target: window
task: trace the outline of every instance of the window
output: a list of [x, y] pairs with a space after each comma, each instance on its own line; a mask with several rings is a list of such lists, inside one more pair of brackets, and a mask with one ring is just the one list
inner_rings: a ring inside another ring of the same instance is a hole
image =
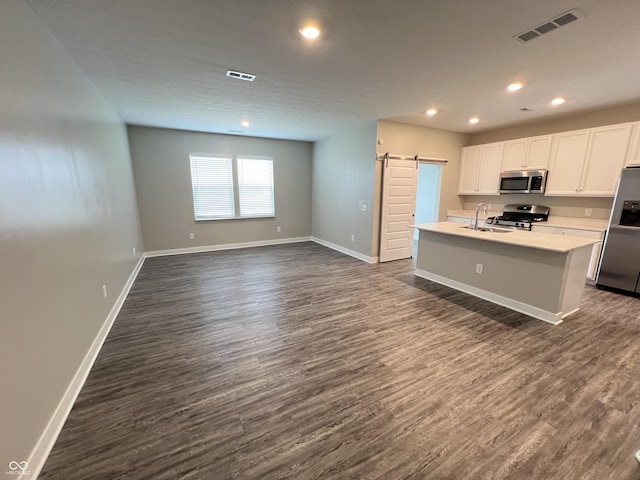
[[275, 216], [274, 205], [273, 159], [240, 157], [233, 164], [232, 157], [199, 155], [192, 154], [190, 157], [195, 220], [207, 220]]
[[274, 216], [273, 164], [272, 160], [263, 159], [237, 158], [238, 170], [238, 183], [240, 210], [240, 217], [270, 216]]

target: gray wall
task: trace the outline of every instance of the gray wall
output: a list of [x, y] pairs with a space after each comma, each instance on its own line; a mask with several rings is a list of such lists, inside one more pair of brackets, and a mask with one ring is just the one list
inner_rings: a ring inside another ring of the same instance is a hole
[[[132, 253], [133, 246], [141, 253], [142, 244], [125, 126], [105, 100], [89, 82], [23, 0], [0, 1], [0, 84], [0, 140], [0, 326], [0, 471], [6, 470], [9, 462], [27, 460], [138, 260]], [[102, 284], [107, 285], [110, 296], [103, 299]]]
[[[376, 256], [378, 247], [373, 241], [377, 234], [374, 230], [374, 187], [376, 163], [375, 158], [376, 122], [372, 121], [344, 130], [340, 133], [315, 142], [313, 150], [313, 229], [313, 236], [367, 256]], [[367, 204], [367, 211], [363, 212], [360, 208], [361, 201]], [[351, 242], [351, 235], [355, 235], [355, 240]]]
[[[311, 144], [307, 142], [278, 140], [131, 126], [128, 129], [144, 242], [146, 251], [152, 251], [258, 241], [264, 241], [311, 236]], [[196, 222], [194, 216], [189, 157], [190, 153], [266, 156], [274, 158], [275, 218], [221, 220]], [[195, 240], [189, 240], [189, 233], [195, 233]], [[277, 226], [281, 226], [281, 232], [277, 233]]]

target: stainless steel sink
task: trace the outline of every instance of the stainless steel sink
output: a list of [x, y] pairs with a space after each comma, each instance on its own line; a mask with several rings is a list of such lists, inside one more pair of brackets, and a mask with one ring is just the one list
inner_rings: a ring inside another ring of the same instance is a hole
[[[492, 229], [489, 227], [483, 226], [479, 226], [476, 230], [477, 231], [487, 232], [502, 233], [510, 233], [514, 230], [495, 227]], [[472, 230], [473, 230], [473, 225], [465, 225], [461, 227]]]

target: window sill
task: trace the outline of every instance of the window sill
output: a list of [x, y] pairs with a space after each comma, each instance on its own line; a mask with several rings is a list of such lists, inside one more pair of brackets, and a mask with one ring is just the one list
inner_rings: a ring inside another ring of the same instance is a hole
[[196, 222], [222, 221], [233, 220], [244, 220], [267, 219], [274, 219], [276, 215], [266, 215], [264, 216], [254, 216], [232, 217], [219, 217], [203, 218], [195, 219]]

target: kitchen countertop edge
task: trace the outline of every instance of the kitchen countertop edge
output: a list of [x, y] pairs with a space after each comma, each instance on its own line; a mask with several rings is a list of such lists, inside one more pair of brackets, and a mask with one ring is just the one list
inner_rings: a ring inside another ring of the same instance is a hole
[[415, 225], [411, 226], [416, 229], [430, 232], [476, 239], [480, 240], [551, 251], [565, 253], [569, 252], [578, 248], [597, 243], [599, 240], [539, 233], [532, 231], [524, 231], [512, 230], [506, 233], [498, 232], [477, 231], [467, 228], [459, 223], [451, 222], [439, 222]]

